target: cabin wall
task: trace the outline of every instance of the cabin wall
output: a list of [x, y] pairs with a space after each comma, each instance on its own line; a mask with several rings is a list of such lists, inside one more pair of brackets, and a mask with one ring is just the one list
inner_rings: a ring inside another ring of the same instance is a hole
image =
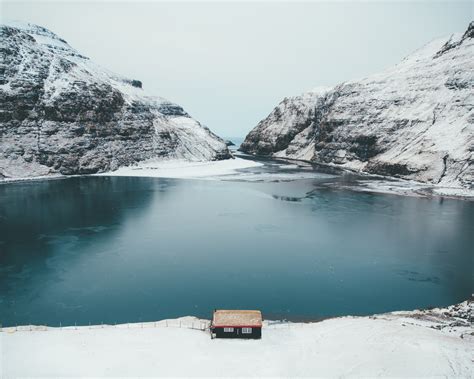
[[248, 334], [243, 334], [242, 332], [242, 328], [233, 327], [234, 331], [232, 332], [224, 332], [224, 328], [218, 327], [214, 328], [213, 329], [213, 333], [215, 334], [216, 338], [229, 338], [252, 339], [260, 339], [262, 335], [261, 328], [262, 327], [252, 327], [252, 333]]

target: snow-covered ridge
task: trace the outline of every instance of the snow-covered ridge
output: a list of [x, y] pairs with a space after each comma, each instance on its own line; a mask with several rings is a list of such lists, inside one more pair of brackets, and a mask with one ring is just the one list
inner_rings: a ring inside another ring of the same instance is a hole
[[343, 83], [331, 89], [311, 91], [298, 96], [286, 98], [263, 120], [249, 133], [241, 147], [242, 151], [255, 154], [306, 160], [334, 165], [353, 170], [398, 177], [454, 188], [474, 189], [474, 25], [473, 21], [465, 32], [431, 42], [416, 51], [396, 65], [380, 73], [361, 79]]
[[13, 20], [14, 21], [7, 21], [3, 23], [6, 26], [17, 29], [21, 30], [33, 37], [37, 43], [47, 45], [53, 48], [59, 48], [71, 53], [75, 51], [66, 41], [54, 33], [45, 28], [35, 24]]
[[112, 170], [151, 158], [173, 158], [197, 161], [217, 160], [231, 157], [224, 141], [194, 119], [178, 105], [159, 97], [149, 95], [143, 90], [141, 81], [123, 77], [101, 67], [68, 45], [66, 41], [43, 27], [28, 23], [10, 22], [0, 26], [1, 48], [4, 58], [0, 68], [0, 125], [2, 132], [2, 142], [0, 146], [0, 178], [30, 177], [57, 174], [86, 174]]

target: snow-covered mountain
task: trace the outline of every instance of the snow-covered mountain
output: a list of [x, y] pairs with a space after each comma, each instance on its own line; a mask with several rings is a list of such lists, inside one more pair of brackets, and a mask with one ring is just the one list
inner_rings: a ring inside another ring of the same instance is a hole
[[0, 179], [55, 174], [86, 174], [111, 170], [147, 159], [160, 157], [196, 160], [213, 160], [230, 158], [230, 154], [224, 141], [188, 115], [181, 107], [162, 98], [149, 96], [144, 92], [140, 81], [127, 79], [100, 67], [68, 45], [64, 40], [50, 31], [37, 25], [20, 23], [10, 23], [0, 26], [0, 49], [2, 59], [0, 63]]
[[474, 24], [472, 21], [466, 32], [432, 42], [410, 55], [397, 65], [379, 74], [360, 80], [343, 83], [333, 88], [320, 88], [296, 97], [286, 98], [248, 134], [240, 149], [247, 153], [306, 160], [336, 165], [355, 170], [390, 176], [395, 176], [448, 186], [473, 188], [474, 174]]

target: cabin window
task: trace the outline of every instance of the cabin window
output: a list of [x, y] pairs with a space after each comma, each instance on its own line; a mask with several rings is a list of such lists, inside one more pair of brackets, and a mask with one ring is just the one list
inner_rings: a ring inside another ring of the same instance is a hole
[[226, 327], [228, 328], [224, 328], [224, 332], [234, 332], [234, 328]]
[[252, 332], [252, 328], [242, 328], [242, 334], [251, 334]]

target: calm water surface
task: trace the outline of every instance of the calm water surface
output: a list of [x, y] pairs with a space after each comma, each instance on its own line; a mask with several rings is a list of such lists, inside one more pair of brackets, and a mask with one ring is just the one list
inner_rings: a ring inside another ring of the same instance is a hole
[[189, 315], [209, 318], [213, 308], [259, 308], [269, 318], [308, 320], [337, 315], [361, 314], [452, 304], [470, 298], [473, 286], [474, 202], [381, 195], [320, 188], [318, 178], [281, 182], [214, 181], [105, 177], [85, 177], [0, 185], [0, 321], [3, 325], [38, 324], [56, 325], [147, 321]]

